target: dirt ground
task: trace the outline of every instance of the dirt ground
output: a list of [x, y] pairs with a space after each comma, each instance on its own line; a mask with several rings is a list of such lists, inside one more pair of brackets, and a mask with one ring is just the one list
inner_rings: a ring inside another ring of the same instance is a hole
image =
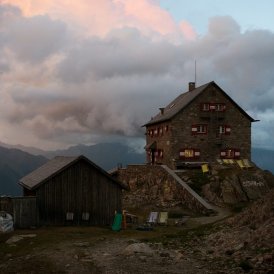
[[[165, 236], [167, 232], [178, 233], [165, 228], [160, 228], [161, 231], [143, 232], [132, 231], [120, 232], [115, 233], [104, 228], [51, 228], [50, 231], [40, 229], [36, 231], [17, 231], [9, 236], [11, 240], [21, 235], [23, 239], [9, 244], [5, 241], [8, 235], [1, 240], [1, 248], [0, 273], [111, 273], [115, 273], [119, 274], [128, 273], [216, 273], [207, 268], [206, 264], [196, 259], [195, 256], [190, 256], [181, 249], [170, 249], [166, 247], [160, 242], [154, 242], [155, 240]], [[26, 237], [31, 234], [33, 237]]]
[[219, 219], [225, 217], [226, 213], [222, 212], [216, 217], [198, 218], [190, 219], [186, 225], [178, 227], [174, 226], [161, 226], [155, 227], [153, 231], [138, 231], [134, 228], [129, 229], [118, 232], [114, 232], [109, 228], [81, 227], [55, 227], [41, 228], [33, 230], [17, 230], [8, 234], [0, 234], [0, 273], [16, 273], [21, 274], [26, 273], [30, 274], [41, 273], [103, 273], [107, 274], [154, 273], [185, 273], [189, 274], [193, 273], [197, 274], [202, 273], [224, 273], [221, 267], [210, 265], [207, 261], [200, 257], [199, 252], [185, 247], [186, 236], [199, 228], [205, 223], [209, 223], [214, 222]]

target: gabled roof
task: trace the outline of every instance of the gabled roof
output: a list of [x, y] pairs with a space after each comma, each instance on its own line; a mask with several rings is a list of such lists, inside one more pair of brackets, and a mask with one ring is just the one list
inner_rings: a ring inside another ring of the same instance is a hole
[[61, 172], [78, 161], [83, 160], [90, 164], [90, 165], [96, 169], [103, 175], [119, 185], [123, 188], [127, 188], [126, 186], [112, 177], [104, 170], [91, 161], [87, 158], [82, 155], [81, 156], [73, 157], [61, 156], [57, 156], [40, 167], [30, 173], [19, 180], [19, 184], [28, 189], [31, 190], [35, 189], [48, 180]]
[[201, 94], [210, 86], [214, 85], [216, 87], [222, 92], [224, 96], [230, 100], [238, 109], [241, 112], [252, 122], [256, 121], [245, 112], [233, 99], [229, 96], [213, 81], [212, 81], [208, 83], [194, 89], [195, 90], [185, 92], [181, 94], [163, 109], [163, 113], [159, 113], [143, 126], [148, 126], [154, 124], [155, 124], [169, 120], [173, 118], [178, 112], [182, 110], [186, 107], [195, 99]]

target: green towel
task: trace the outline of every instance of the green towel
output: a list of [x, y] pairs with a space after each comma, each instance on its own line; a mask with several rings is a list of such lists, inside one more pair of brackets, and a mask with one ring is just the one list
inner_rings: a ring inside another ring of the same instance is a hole
[[122, 215], [121, 213], [117, 213], [114, 218], [114, 221], [112, 226], [112, 230], [115, 231], [120, 231], [121, 229], [122, 219]]

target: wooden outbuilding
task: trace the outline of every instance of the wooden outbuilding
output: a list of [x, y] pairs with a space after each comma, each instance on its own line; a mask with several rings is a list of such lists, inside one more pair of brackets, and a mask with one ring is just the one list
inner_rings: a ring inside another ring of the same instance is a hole
[[108, 225], [112, 223], [114, 217], [115, 211], [122, 211], [121, 199], [122, 189], [126, 187], [115, 179], [111, 177], [108, 173], [85, 157], [84, 156], [74, 157], [68, 157], [58, 156], [48, 162], [21, 179], [19, 183], [23, 188], [24, 196], [36, 196], [39, 225], [79, 225], [83, 224], [90, 225]]

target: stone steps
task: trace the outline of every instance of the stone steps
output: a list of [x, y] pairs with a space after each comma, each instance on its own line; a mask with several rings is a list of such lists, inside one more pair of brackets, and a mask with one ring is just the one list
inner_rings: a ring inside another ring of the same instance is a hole
[[213, 207], [200, 196], [185, 182], [178, 176], [175, 172], [165, 165], [161, 165], [161, 166], [168, 174], [172, 176], [174, 180], [180, 184], [184, 189], [188, 195], [192, 197], [193, 202], [198, 204], [202, 207], [207, 211], [214, 211]]

